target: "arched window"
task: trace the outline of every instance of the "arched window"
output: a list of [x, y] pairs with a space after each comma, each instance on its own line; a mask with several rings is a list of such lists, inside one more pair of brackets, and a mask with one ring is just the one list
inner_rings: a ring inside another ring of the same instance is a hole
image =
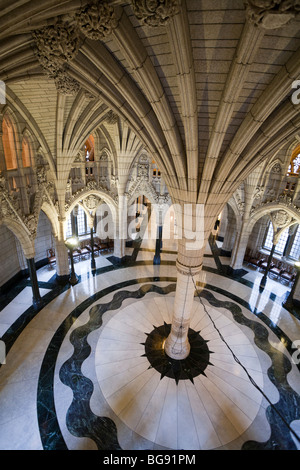
[[22, 141], [22, 159], [23, 167], [30, 167], [31, 165], [31, 151], [29, 143], [27, 138], [25, 136]]
[[[288, 239], [289, 231], [287, 227], [282, 233], [276, 245], [275, 252], [276, 253], [281, 255], [284, 253], [286, 245]], [[270, 251], [272, 249], [273, 241], [273, 235], [274, 233], [273, 224], [270, 222], [268, 227], [267, 230], [264, 243], [264, 248]]]
[[292, 155], [290, 162], [289, 168], [288, 169], [287, 176], [299, 176], [300, 168], [300, 146], [299, 144], [293, 152]]
[[[77, 220], [77, 234], [73, 234], [72, 221], [72, 214], [70, 214], [68, 220], [67, 219], [66, 233], [66, 238], [76, 235], [80, 237], [91, 234], [90, 233], [90, 229], [89, 227], [86, 213], [83, 208], [79, 205], [78, 204], [78, 208], [76, 216]], [[95, 231], [95, 226], [93, 229], [94, 233]]]
[[85, 143], [85, 155], [86, 161], [94, 161], [94, 137], [91, 135], [90, 135]]
[[298, 225], [297, 231], [296, 231], [293, 243], [289, 254], [290, 258], [295, 259], [293, 260], [298, 260], [300, 256], [300, 225]]
[[17, 169], [17, 160], [15, 140], [15, 133], [12, 122], [8, 117], [4, 117], [2, 126], [3, 136], [2, 135], [3, 142], [4, 154], [6, 166], [7, 170]]

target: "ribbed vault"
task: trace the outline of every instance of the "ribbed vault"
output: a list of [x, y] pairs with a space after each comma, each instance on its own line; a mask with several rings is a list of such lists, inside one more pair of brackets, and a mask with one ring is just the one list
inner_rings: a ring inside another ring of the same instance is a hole
[[[294, 139], [299, 127], [299, 105], [292, 100], [293, 84], [300, 76], [300, 44], [298, 3], [281, 1], [274, 7], [272, 2], [243, 1], [231, 0], [218, 1], [174, 0], [158, 2], [112, 0], [107, 2], [46, 0], [39, 2], [2, 0], [0, 18], [0, 79], [6, 83], [8, 104], [15, 106], [32, 127], [45, 153], [55, 176], [60, 205], [64, 203], [64, 189], [72, 163], [90, 133], [100, 127], [111, 112], [115, 113], [157, 163], [161, 171], [173, 201], [206, 204], [206, 233], [209, 233], [215, 218], [236, 189], [261, 162], [273, 156], [282, 145]], [[123, 152], [119, 152], [116, 167], [122, 171], [132, 163]], [[118, 126], [111, 126], [107, 132], [115, 142]], [[123, 166], [122, 158], [128, 159]]]

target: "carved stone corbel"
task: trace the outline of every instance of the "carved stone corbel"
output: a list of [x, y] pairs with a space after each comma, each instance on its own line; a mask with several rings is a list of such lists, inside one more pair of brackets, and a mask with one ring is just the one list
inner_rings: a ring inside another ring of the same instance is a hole
[[246, 0], [245, 2], [247, 18], [252, 23], [257, 26], [268, 30], [282, 27], [291, 21], [300, 11], [300, 4], [299, 0]]
[[77, 55], [79, 48], [79, 33], [77, 27], [68, 23], [57, 22], [55, 25], [47, 26], [39, 30], [33, 31], [32, 35], [35, 41], [36, 48], [35, 52], [40, 63], [46, 75], [54, 81], [58, 91], [64, 94], [72, 95], [78, 92], [80, 87], [79, 83], [74, 79], [68, 75], [68, 71], [67, 66]]
[[275, 231], [289, 225], [293, 219], [291, 215], [289, 215], [286, 211], [282, 210], [277, 210], [279, 211], [273, 212], [270, 215], [273, 225], [276, 229]]
[[113, 30], [117, 27], [118, 23], [115, 13], [114, 8], [105, 2], [102, 3], [98, 2], [96, 3], [87, 5], [84, 9], [76, 13], [75, 18], [79, 27], [84, 34], [89, 38], [93, 40], [102, 40], [106, 37], [111, 34]]
[[135, 15], [141, 22], [150, 26], [154, 27], [166, 25], [170, 18], [179, 12], [179, 0], [151, 0], [153, 1], [145, 0], [131, 0], [132, 7]]

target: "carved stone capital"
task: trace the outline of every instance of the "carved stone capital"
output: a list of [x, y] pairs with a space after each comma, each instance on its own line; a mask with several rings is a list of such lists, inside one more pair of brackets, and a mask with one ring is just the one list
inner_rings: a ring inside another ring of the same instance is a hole
[[171, 17], [178, 13], [179, 9], [179, 0], [131, 0], [133, 10], [136, 17], [145, 24], [154, 27], [161, 26], [165, 25], [169, 21]]
[[276, 29], [284, 26], [298, 14], [300, 10], [300, 0], [246, 0], [245, 2], [247, 17], [250, 22], [258, 26], [268, 30], [271, 29]]
[[83, 9], [75, 14], [75, 18], [79, 27], [84, 34], [89, 38], [93, 40], [101, 40], [110, 35], [114, 28], [116, 28], [118, 24], [118, 20], [116, 18], [115, 12], [113, 7], [104, 2], [103, 3], [97, 2], [98, 3], [88, 5]]

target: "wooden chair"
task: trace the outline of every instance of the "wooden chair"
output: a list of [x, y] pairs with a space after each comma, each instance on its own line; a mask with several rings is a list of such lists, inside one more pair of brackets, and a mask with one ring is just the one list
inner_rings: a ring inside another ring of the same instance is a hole
[[[268, 263], [268, 259], [266, 259], [260, 264], [259, 269], [263, 271], [266, 270]], [[275, 265], [272, 261], [269, 268], [269, 271], [275, 267]]]
[[296, 277], [296, 273], [295, 273], [293, 268], [291, 267], [287, 267], [286, 269], [282, 271], [280, 275], [280, 279], [283, 283], [287, 283], [289, 285], [293, 283]]
[[85, 258], [90, 255], [91, 251], [91, 249], [89, 249], [87, 245], [87, 241], [85, 240], [83, 240], [80, 244], [80, 259]]
[[49, 249], [47, 249], [47, 253], [48, 263], [51, 265], [56, 263], [56, 261], [55, 250], [51, 248]]
[[257, 268], [261, 267], [259, 266], [267, 259], [262, 255], [263, 254], [257, 253], [256, 254], [254, 257], [250, 258], [249, 263]]
[[273, 276], [277, 279], [280, 280], [280, 276], [283, 270], [283, 263], [281, 262], [276, 262], [278, 263], [274, 263], [274, 266], [270, 268], [269, 273], [270, 277], [274, 277]]

